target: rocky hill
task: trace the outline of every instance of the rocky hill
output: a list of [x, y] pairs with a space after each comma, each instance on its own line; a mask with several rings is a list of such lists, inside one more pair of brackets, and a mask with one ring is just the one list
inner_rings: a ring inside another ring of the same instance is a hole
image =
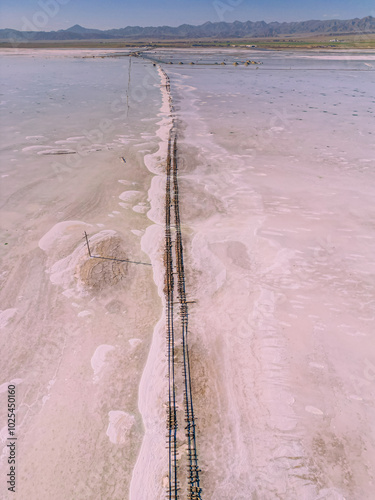
[[290, 34], [323, 34], [336, 35], [354, 33], [375, 33], [375, 17], [369, 16], [361, 19], [343, 20], [313, 20], [301, 22], [280, 23], [276, 22], [266, 23], [262, 21], [254, 22], [250, 21], [244, 22], [236, 21], [232, 23], [220, 22], [215, 23], [207, 22], [199, 26], [195, 26], [186, 24], [176, 27], [163, 26], [159, 27], [148, 27], [130, 26], [120, 29], [102, 30], [85, 28], [79, 25], [73, 26], [69, 29], [49, 32], [39, 31], [19, 31], [11, 29], [0, 29], [0, 41], [45, 41], [84, 40], [106, 40], [127, 39], [131, 40], [144, 39], [152, 40], [185, 39], [198, 39], [207, 38], [224, 39], [264, 37], [272, 37]]

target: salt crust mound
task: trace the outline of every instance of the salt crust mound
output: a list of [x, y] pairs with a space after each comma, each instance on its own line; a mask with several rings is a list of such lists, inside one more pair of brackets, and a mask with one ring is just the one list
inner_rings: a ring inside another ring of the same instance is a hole
[[[126, 276], [127, 263], [114, 260], [108, 260], [93, 258], [89, 258], [78, 265], [78, 279], [84, 287], [96, 291], [98, 291], [116, 284]], [[121, 238], [113, 236], [97, 242], [91, 250], [92, 255], [122, 260], [127, 258], [121, 246]]]
[[[120, 260], [127, 259], [122, 240], [114, 230], [104, 230], [89, 236], [91, 255], [98, 257], [103, 257], [103, 259], [89, 257], [86, 243], [81, 243], [83, 227], [90, 232], [91, 226], [79, 221], [65, 221], [55, 225], [39, 242], [39, 247], [47, 253], [49, 267], [47, 271], [53, 284], [61, 285], [67, 293], [69, 288], [75, 285], [75, 293], [99, 292], [117, 284], [125, 277], [127, 269], [127, 263]], [[55, 257], [60, 257], [66, 255], [57, 261]], [[78, 247], [76, 242], [80, 242]]]

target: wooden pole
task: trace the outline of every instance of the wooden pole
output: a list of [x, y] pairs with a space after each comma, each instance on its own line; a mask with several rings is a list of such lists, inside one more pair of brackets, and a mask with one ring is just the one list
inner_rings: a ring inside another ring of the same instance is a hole
[[92, 257], [89, 245], [89, 242], [88, 237], [86, 231], [84, 233], [85, 237], [88, 250], [89, 256]]

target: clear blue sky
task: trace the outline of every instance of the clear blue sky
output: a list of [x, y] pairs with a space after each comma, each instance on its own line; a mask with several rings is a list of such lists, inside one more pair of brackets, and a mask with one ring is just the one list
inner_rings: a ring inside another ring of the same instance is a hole
[[297, 21], [315, 19], [347, 19], [371, 15], [375, 16], [375, 0], [315, 0], [307, 2], [299, 0], [137, 0], [0, 0], [0, 28], [12, 28], [22, 30], [39, 29], [43, 31], [65, 29], [75, 24], [79, 24], [85, 27], [103, 29], [124, 27], [129, 25], [150, 26], [170, 25], [175, 26], [185, 23], [198, 25], [208, 21], [216, 22], [221, 21], [231, 22], [236, 20], [243, 21]]

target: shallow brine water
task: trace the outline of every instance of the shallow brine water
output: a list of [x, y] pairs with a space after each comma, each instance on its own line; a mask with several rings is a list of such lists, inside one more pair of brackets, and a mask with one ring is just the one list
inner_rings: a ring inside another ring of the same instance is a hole
[[[363, 53], [285, 53], [230, 50], [151, 51], [148, 56], [175, 63], [162, 65], [171, 79], [171, 89], [178, 126], [181, 215], [190, 312], [190, 343], [203, 499], [319, 500], [370, 498], [375, 465], [374, 414], [375, 357], [373, 337], [374, 311], [374, 133], [375, 93], [374, 55]], [[145, 500], [164, 498], [168, 456], [165, 447], [165, 408], [167, 392], [163, 302], [164, 165], [170, 117], [157, 70], [151, 62], [131, 57], [113, 58], [106, 51], [5, 51], [1, 56], [2, 74], [6, 76], [1, 88], [1, 223], [0, 244], [2, 255], [0, 413], [5, 410], [7, 384], [11, 381], [17, 386], [18, 479], [17, 498], [89, 498]], [[90, 260], [82, 233], [87, 231], [94, 254], [153, 264], [148, 266]], [[0, 482], [4, 485], [7, 451], [4, 447]], [[263, 64], [234, 67], [231, 63], [252, 60]], [[1, 436], [5, 444], [7, 429], [3, 426]]]
[[[1, 422], [5, 422], [6, 385], [12, 381], [17, 385], [17, 498], [123, 498], [127, 495], [132, 471], [143, 436], [143, 423], [138, 408], [138, 387], [156, 323], [161, 315], [161, 302], [154, 283], [152, 266], [89, 259], [83, 236], [87, 231], [93, 254], [150, 263], [150, 257], [142, 249], [141, 241], [152, 221], [147, 217], [150, 207], [149, 192], [152, 176], [144, 160], [158, 150], [161, 99], [159, 75], [152, 64], [132, 59], [126, 58], [92, 58], [98, 52], [60, 51], [30, 51], [28, 55], [5, 52], [1, 58], [3, 80], [1, 88], [1, 227], [0, 240], [2, 257], [1, 326]], [[7, 450], [2, 448], [1, 491], [5, 491]], [[6, 430], [3, 426], [1, 435], [5, 446]]]
[[191, 299], [196, 301], [190, 320], [192, 353], [203, 487], [210, 499], [341, 499], [370, 497], [375, 466], [374, 410], [375, 351], [373, 342], [375, 250], [374, 211], [375, 151], [373, 137], [375, 126], [375, 71], [370, 71], [374, 56], [346, 54], [340, 56], [266, 53], [258, 70], [242, 66], [170, 66], [169, 72], [181, 129], [181, 190], [182, 218], [186, 225], [185, 235]]

